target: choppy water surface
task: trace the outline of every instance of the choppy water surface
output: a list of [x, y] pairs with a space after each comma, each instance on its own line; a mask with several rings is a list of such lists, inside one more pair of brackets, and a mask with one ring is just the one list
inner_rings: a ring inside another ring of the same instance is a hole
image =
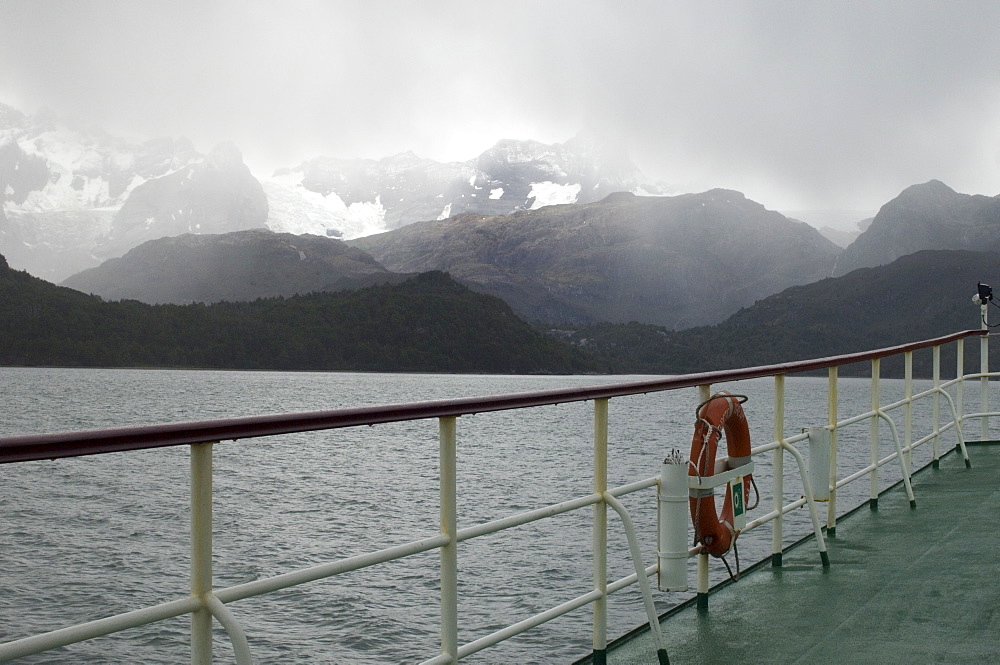
[[[0, 466], [0, 639], [8, 640], [185, 596], [188, 582], [188, 450], [179, 448]], [[437, 528], [437, 421], [416, 422], [223, 443], [215, 451], [215, 586], [232, 585], [433, 535]], [[0, 434], [77, 430], [125, 425], [313, 410], [593, 385], [645, 377], [546, 377], [0, 368]], [[256, 663], [414, 663], [438, 653], [438, 554], [432, 552], [230, 605], [247, 632]], [[574, 403], [522, 411], [466, 416], [458, 420], [459, 528], [590, 493], [592, 480], [592, 403]], [[460, 544], [460, 641], [464, 643], [589, 591], [590, 510], [584, 510]], [[697, 399], [694, 389], [613, 400], [610, 407], [610, 481], [614, 485], [654, 476], [665, 452], [673, 447], [688, 451]], [[25, 663], [178, 663], [188, 657], [188, 619], [184, 617], [25, 659]], [[569, 663], [590, 651], [591, 618], [585, 609], [469, 658], [480, 663]], [[826, 379], [796, 378], [787, 380], [786, 435], [826, 423]], [[770, 379], [723, 386], [751, 397], [746, 406], [755, 446], [773, 439]], [[649, 565], [655, 556], [655, 493], [650, 491], [626, 497]], [[611, 597], [609, 635], [621, 634], [646, 620], [635, 587]], [[868, 423], [840, 433], [841, 469], [861, 468], [868, 462]], [[609, 515], [610, 580], [633, 572], [618, 517]], [[846, 379], [840, 385], [840, 416], [868, 409], [869, 382]], [[770, 553], [769, 527], [742, 535], [739, 550], [745, 563]], [[757, 460], [758, 484], [764, 494], [758, 514], [770, 508], [770, 455]], [[792, 542], [811, 528], [804, 508], [786, 517], [786, 542]], [[793, 459], [786, 455], [786, 500], [801, 495]], [[862, 480], [840, 498], [842, 507], [867, 497], [868, 483]], [[220, 633], [215, 646], [216, 662], [234, 662], [228, 640]], [[883, 402], [902, 396], [902, 382], [882, 381]], [[916, 412], [915, 439], [929, 428], [929, 406]], [[689, 596], [657, 593], [661, 610]], [[915, 466], [929, 461], [929, 445], [915, 455]], [[725, 571], [713, 561], [713, 575], [720, 580]], [[899, 477], [892, 468], [882, 478]]]

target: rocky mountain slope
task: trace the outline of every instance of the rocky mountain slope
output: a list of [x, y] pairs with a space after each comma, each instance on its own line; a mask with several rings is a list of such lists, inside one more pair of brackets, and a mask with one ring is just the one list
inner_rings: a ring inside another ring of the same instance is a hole
[[[613, 366], [645, 373], [681, 373], [763, 365], [864, 351], [947, 335], [953, 332], [980, 328], [980, 308], [971, 301], [978, 281], [1000, 284], [1000, 253], [962, 250], [925, 250], [906, 256], [884, 266], [856, 270], [847, 275], [787, 289], [747, 307], [717, 325], [674, 331], [641, 324], [603, 324], [553, 332]], [[918, 376], [931, 377], [932, 359], [931, 351], [914, 352], [914, 369]], [[942, 377], [954, 377], [956, 357], [954, 343], [942, 349]], [[979, 369], [978, 341], [965, 342], [966, 371]], [[883, 376], [902, 376], [903, 363], [898, 358], [882, 363]], [[870, 375], [870, 362], [840, 367], [841, 375]], [[991, 344], [991, 367], [1000, 363], [1000, 345]], [[991, 322], [1000, 321], [1000, 312], [993, 305], [988, 309]]]
[[443, 220], [413, 224], [394, 231], [351, 241], [391, 270], [405, 272], [443, 270], [477, 289], [503, 298], [528, 320], [548, 322], [635, 321], [660, 324], [676, 329], [718, 322], [739, 309], [794, 284], [808, 283], [828, 275], [839, 249], [806, 224], [792, 221], [730, 190], [713, 190], [705, 193], [670, 197], [637, 197], [631, 194], [615, 194], [593, 204], [555, 206], [503, 216], [461, 215]]
[[193, 302], [246, 301], [264, 297], [289, 296], [319, 291], [332, 291], [381, 283], [398, 283], [411, 276], [389, 272], [370, 256], [335, 239], [308, 235], [299, 236], [259, 229], [219, 234], [186, 234], [145, 242], [122, 256], [77, 274], [64, 281], [62, 285], [109, 300], [131, 299], [153, 304], [162, 303], [185, 304]]
[[73, 126], [47, 113], [29, 116], [0, 104], [0, 195], [5, 213], [0, 219], [0, 249], [14, 266], [55, 281], [120, 254], [143, 241], [188, 231], [220, 232], [265, 225], [268, 206], [262, 188], [243, 163], [239, 152], [233, 145], [220, 145], [207, 156], [200, 155], [186, 139], [158, 139], [134, 144], [96, 129]]
[[1000, 249], [1000, 197], [960, 194], [941, 182], [934, 180], [909, 187], [881, 208], [869, 227], [842, 253], [833, 272], [834, 276], [844, 275], [858, 268], [888, 264], [898, 258], [924, 249], [966, 249], [979, 251]]
[[148, 181], [136, 187], [114, 217], [110, 233], [102, 249], [114, 257], [150, 239], [175, 236], [185, 233], [221, 233], [265, 226], [268, 213], [267, 199], [261, 186], [244, 163], [240, 151], [233, 144], [219, 144], [200, 162], [187, 165], [168, 174]]

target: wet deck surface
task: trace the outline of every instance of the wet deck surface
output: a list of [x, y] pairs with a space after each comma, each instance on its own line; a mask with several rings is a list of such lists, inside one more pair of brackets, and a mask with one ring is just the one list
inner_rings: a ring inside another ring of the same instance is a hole
[[[827, 538], [831, 566], [824, 571], [812, 539], [784, 553], [782, 568], [762, 567], [710, 595], [707, 614], [690, 607], [661, 621], [671, 665], [753, 663], [880, 663], [1000, 663], [1000, 445], [969, 445], [972, 468], [966, 469], [961, 456], [951, 453], [942, 459], [939, 469], [925, 469], [912, 477], [917, 508], [911, 510], [902, 486], [880, 496], [877, 513], [863, 508], [838, 521], [835, 538]], [[608, 651], [608, 664], [657, 663], [649, 630]]]

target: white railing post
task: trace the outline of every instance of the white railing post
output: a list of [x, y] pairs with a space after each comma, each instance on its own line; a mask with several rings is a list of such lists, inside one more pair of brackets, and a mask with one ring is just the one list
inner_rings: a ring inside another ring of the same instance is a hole
[[[593, 558], [593, 578], [594, 590], [602, 595], [593, 602], [593, 651], [592, 660], [595, 665], [602, 665], [606, 663], [607, 643], [607, 504], [603, 499], [594, 504], [592, 536]], [[608, 398], [594, 400], [594, 492], [603, 495], [607, 490], [608, 436]]]
[[441, 625], [441, 648], [442, 654], [449, 656], [452, 663], [458, 660], [458, 627], [457, 512], [457, 489], [456, 416], [439, 418], [440, 532], [449, 539], [440, 549]]
[[913, 410], [912, 406], [913, 388], [913, 351], [908, 351], [904, 353], [904, 397], [906, 401], [904, 408], [904, 472], [910, 477], [912, 466], [911, 447], [913, 442], [912, 431], [912, 416]]
[[[989, 412], [989, 380], [986, 375], [989, 371], [989, 349], [988, 336], [985, 331], [988, 331], [988, 308], [985, 303], [981, 305], [982, 319], [982, 329], [984, 332], [980, 339], [980, 371], [983, 375], [980, 380], [981, 392], [981, 407], [980, 412], [985, 413]], [[980, 420], [981, 428], [981, 440], [986, 441], [990, 439], [989, 430], [989, 416], [982, 416]]]
[[[871, 416], [870, 431], [870, 463], [872, 467], [870, 479], [870, 510], [877, 510], [879, 485], [878, 480], [878, 460], [879, 417], [876, 413]], [[876, 358], [871, 361], [871, 409], [876, 412], [880, 410], [879, 380], [880, 376], [880, 359]]]
[[207, 606], [207, 595], [211, 593], [213, 583], [212, 560], [213, 555], [212, 534], [212, 443], [191, 444], [191, 525], [192, 547], [191, 572], [191, 595], [202, 602], [202, 606], [191, 614], [191, 665], [210, 665], [212, 661], [212, 616]]
[[957, 384], [956, 391], [955, 407], [958, 414], [959, 419], [955, 426], [961, 431], [964, 438], [964, 386], [965, 366], [964, 355], [965, 339], [963, 338], [956, 341], [956, 363], [957, 367], [956, 372], [956, 378], [960, 379]]
[[835, 537], [836, 529], [837, 443], [838, 401], [838, 368], [835, 366], [828, 369], [828, 425], [831, 431], [830, 465], [829, 482], [829, 497], [827, 517], [827, 523], [828, 533], [831, 537]]
[[[696, 601], [697, 607], [700, 612], [707, 612], [708, 608], [709, 576], [709, 553], [698, 553], [697, 562], [696, 589]], [[698, 386], [699, 405], [708, 401], [711, 396], [711, 386], [707, 384]]]
[[[782, 564], [783, 538], [783, 464], [784, 446], [782, 445], [774, 449], [773, 464], [773, 506], [776, 513], [772, 526], [772, 566], [779, 568]], [[775, 375], [774, 380], [774, 440], [778, 442], [784, 442], [784, 419], [785, 375]]]
[[932, 449], [933, 447], [933, 467], [938, 469], [940, 456], [940, 394], [941, 372], [941, 349], [939, 345], [935, 345], [932, 351], [932, 373], [933, 387], [935, 391], [933, 396], [932, 409], [933, 431], [934, 435]]

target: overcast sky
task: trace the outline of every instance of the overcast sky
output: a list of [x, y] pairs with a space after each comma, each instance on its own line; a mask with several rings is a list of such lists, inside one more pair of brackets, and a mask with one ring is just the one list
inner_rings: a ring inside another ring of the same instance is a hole
[[203, 152], [222, 140], [235, 141], [254, 170], [264, 172], [318, 155], [376, 158], [408, 150], [439, 160], [469, 160], [503, 137], [562, 143], [584, 128], [621, 140], [645, 174], [691, 192], [720, 187], [736, 189], [774, 210], [875, 210], [911, 184], [938, 178], [961, 193], [1000, 194], [1000, 0], [799, 1], [549, 1], [521, 2], [218, 0], [109, 1], [0, 0], [0, 100], [31, 114], [43, 106], [133, 138], [185, 135]]

